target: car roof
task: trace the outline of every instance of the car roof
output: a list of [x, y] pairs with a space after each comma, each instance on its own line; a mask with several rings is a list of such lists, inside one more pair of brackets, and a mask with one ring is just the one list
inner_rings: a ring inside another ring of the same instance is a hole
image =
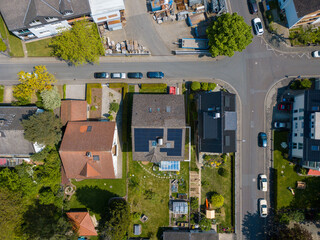
[[260, 204], [263, 205], [267, 205], [267, 201], [264, 199], [260, 199]]
[[266, 178], [268, 177], [264, 174], [262, 174], [261, 173], [260, 178]]

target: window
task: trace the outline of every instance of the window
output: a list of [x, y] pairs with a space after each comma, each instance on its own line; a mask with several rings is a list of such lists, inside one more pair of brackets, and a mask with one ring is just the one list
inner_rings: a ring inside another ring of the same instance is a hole
[[295, 117], [294, 116], [294, 120], [297, 120], [299, 118]]
[[99, 160], [99, 155], [93, 155], [93, 160], [95, 161], [99, 161], [100, 159]]
[[294, 142], [293, 145], [293, 149], [297, 149], [297, 143]]
[[58, 20], [58, 18], [54, 17], [45, 17], [45, 20], [48, 22], [50, 22]]
[[314, 119], [314, 115], [311, 115], [311, 119]]
[[298, 123], [296, 121], [295, 126], [296, 130], [298, 127]]
[[38, 33], [40, 34], [46, 34], [51, 32], [48, 30], [44, 31]]
[[92, 126], [88, 126], [87, 128], [87, 132], [91, 132], [92, 128]]
[[31, 32], [27, 29], [23, 30], [19, 30], [18, 33], [21, 34], [29, 33]]
[[312, 145], [311, 148], [312, 151], [319, 151], [320, 150], [320, 146]]
[[300, 137], [303, 137], [303, 133], [300, 133]]
[[301, 108], [300, 107], [299, 112], [303, 112], [304, 110], [305, 109]]
[[31, 21], [29, 25], [32, 26], [41, 24], [41, 21], [39, 20], [33, 20], [32, 23]]
[[298, 149], [303, 149], [303, 143], [298, 143]]
[[319, 111], [319, 106], [312, 106], [312, 111]]
[[304, 118], [304, 116], [299, 116], [299, 120], [303, 120]]
[[301, 128], [305, 127], [304, 126], [304, 122], [301, 122]]
[[294, 113], [297, 113], [298, 112], [297, 108], [295, 111], [294, 109]]
[[295, 138], [297, 135], [297, 133], [294, 133]]

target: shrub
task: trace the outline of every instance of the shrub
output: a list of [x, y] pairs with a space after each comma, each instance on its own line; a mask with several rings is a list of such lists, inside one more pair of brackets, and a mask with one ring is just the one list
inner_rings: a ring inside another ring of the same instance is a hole
[[223, 206], [224, 202], [224, 197], [221, 195], [217, 193], [215, 193], [211, 198], [211, 204], [212, 204], [214, 208], [219, 208]]
[[312, 82], [308, 79], [303, 79], [300, 84], [300, 85], [302, 89], [307, 89], [311, 88], [312, 84]]
[[197, 210], [199, 207], [199, 199], [197, 197], [194, 197], [190, 198], [190, 204], [191, 210]]
[[140, 220], [141, 215], [142, 214], [138, 212], [134, 212], [133, 214], [132, 212], [132, 219], [135, 220]]
[[3, 52], [7, 50], [7, 46], [6, 45], [0, 37], [0, 52]]
[[97, 110], [96, 106], [92, 106], [91, 105], [90, 110], [95, 111]]
[[109, 109], [111, 110], [109, 111], [116, 112], [119, 110], [119, 104], [114, 102], [110, 103]]
[[4, 94], [4, 86], [2, 85], [0, 85], [0, 103], [3, 102]]
[[201, 90], [207, 91], [208, 89], [208, 83], [206, 82], [202, 82], [201, 85]]
[[210, 90], [214, 90], [216, 87], [217, 86], [216, 83], [210, 83], [209, 82], [208, 87], [209, 92]]
[[66, 84], [63, 84], [63, 99], [66, 99]]
[[196, 91], [200, 90], [201, 86], [200, 82], [194, 81], [193, 83], [192, 81], [191, 88], [192, 91]]
[[211, 228], [211, 220], [204, 217], [203, 217], [200, 222], [199, 224], [201, 229], [204, 231], [209, 231]]
[[221, 167], [221, 168], [218, 169], [218, 174], [221, 176], [226, 178], [227, 176], [228, 178], [229, 173], [227, 169], [226, 171], [226, 169]]
[[302, 168], [298, 168], [300, 169], [298, 170], [300, 174], [305, 175], [306, 175], [308, 170], [306, 168], [300, 167]]

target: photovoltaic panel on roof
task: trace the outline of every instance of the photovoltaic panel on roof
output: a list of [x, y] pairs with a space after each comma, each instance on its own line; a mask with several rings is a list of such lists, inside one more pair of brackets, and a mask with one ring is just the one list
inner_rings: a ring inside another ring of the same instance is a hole
[[182, 129], [168, 129], [167, 136], [167, 140], [169, 141], [173, 141], [174, 143], [174, 148], [164, 148], [160, 149], [160, 152], [167, 152], [167, 156], [181, 156], [182, 142]]
[[163, 129], [159, 129], [139, 128], [135, 128], [134, 131], [134, 140], [135, 152], [149, 152], [149, 141], [156, 141], [158, 137], [163, 137]]

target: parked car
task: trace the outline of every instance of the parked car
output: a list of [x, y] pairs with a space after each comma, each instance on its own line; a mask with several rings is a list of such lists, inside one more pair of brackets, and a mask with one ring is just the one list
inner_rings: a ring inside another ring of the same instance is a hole
[[277, 129], [288, 129], [290, 126], [291, 125], [287, 122], [274, 122], [274, 128]]
[[140, 72], [131, 72], [127, 73], [127, 76], [128, 78], [139, 79], [143, 78], [143, 74]]
[[254, 31], [256, 35], [262, 35], [264, 32], [262, 23], [260, 18], [255, 18], [251, 21], [253, 22]]
[[291, 111], [292, 109], [292, 104], [288, 102], [281, 102], [283, 103], [279, 103], [278, 106], [278, 110], [283, 111]]
[[174, 95], [176, 94], [176, 87], [170, 86], [169, 89], [169, 94]]
[[264, 191], [265, 193], [267, 190], [267, 176], [263, 174], [260, 174], [259, 177], [259, 186], [260, 190]]
[[158, 78], [162, 79], [164, 77], [164, 73], [162, 72], [147, 72], [147, 77], [150, 78]]
[[126, 73], [111, 73], [111, 78], [114, 79], [125, 79], [126, 77]]
[[95, 72], [94, 74], [94, 78], [103, 78], [104, 79], [109, 78], [109, 73], [105, 72]]
[[259, 199], [259, 204], [260, 216], [264, 218], [267, 217], [268, 213], [267, 202], [265, 199]]
[[266, 148], [267, 146], [267, 137], [266, 133], [262, 132], [261, 131], [258, 135], [258, 146], [261, 147]]
[[320, 58], [320, 51], [313, 51], [311, 55], [312, 55], [312, 57], [316, 58]]
[[253, 14], [258, 12], [258, 9], [257, 4], [255, 0], [248, 0], [248, 3], [249, 11], [252, 15]]

